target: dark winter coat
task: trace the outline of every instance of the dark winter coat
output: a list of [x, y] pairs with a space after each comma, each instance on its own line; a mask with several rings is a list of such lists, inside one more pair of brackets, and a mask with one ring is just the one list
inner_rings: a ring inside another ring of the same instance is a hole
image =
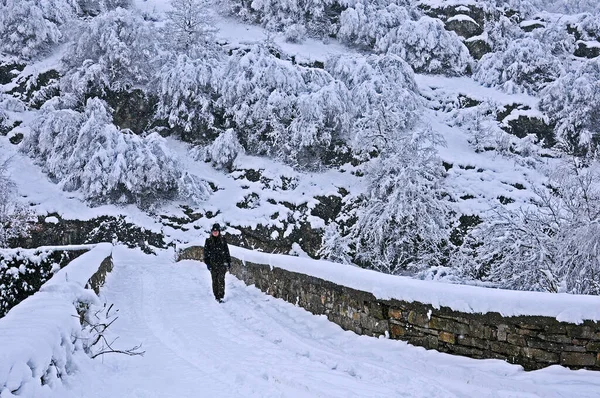
[[204, 247], [204, 261], [209, 269], [213, 268], [226, 270], [231, 262], [231, 258], [226, 240], [222, 235], [215, 237], [211, 235], [206, 241]]

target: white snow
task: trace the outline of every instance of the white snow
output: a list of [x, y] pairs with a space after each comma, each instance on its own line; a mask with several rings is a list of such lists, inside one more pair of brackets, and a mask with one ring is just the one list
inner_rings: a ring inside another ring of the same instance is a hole
[[451, 17], [446, 21], [448, 22], [453, 21], [457, 21], [466, 22], [464, 21], [470, 22], [478, 26], [480, 25], [471, 17], [467, 15], [463, 14], [457, 14], [457, 15]]
[[212, 296], [210, 275], [204, 264], [194, 261], [172, 262], [172, 252], [162, 252], [156, 257], [118, 247], [114, 249], [115, 269], [109, 276], [101, 298], [119, 309], [119, 319], [113, 324], [111, 337], [118, 337], [119, 348], [128, 348], [141, 343], [146, 352], [143, 357], [107, 355], [94, 361], [80, 362], [77, 374], [66, 378], [63, 383], [40, 397], [73, 398], [128, 397], [194, 397], [426, 397], [430, 398], [473, 397], [566, 397], [593, 398], [600, 389], [600, 372], [573, 371], [557, 366], [526, 373], [520, 367], [497, 360], [477, 360], [429, 351], [399, 341], [361, 336], [345, 331], [322, 316], [315, 316], [291, 304], [264, 294], [227, 274], [225, 303], [219, 305]]

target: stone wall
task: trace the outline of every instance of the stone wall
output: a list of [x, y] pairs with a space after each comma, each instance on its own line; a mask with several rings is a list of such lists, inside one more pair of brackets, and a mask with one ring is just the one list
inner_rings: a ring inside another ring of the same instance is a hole
[[[582, 368], [600, 371], [600, 323], [588, 321], [578, 325], [558, 321], [554, 318], [539, 316], [504, 317], [498, 313], [475, 314], [458, 312], [446, 307], [437, 309], [430, 305], [416, 302], [377, 299], [373, 294], [338, 285], [322, 279], [273, 267], [232, 259], [232, 273], [248, 285], [254, 285], [262, 291], [275, 297], [283, 299], [318, 315], [326, 315], [328, 319], [346, 329], [362, 335], [377, 336], [385, 335], [391, 338], [406, 341], [411, 344], [452, 354], [478, 358], [494, 358], [521, 365], [529, 371], [556, 364], [575, 369]], [[203, 249], [198, 246], [180, 250], [178, 260], [188, 259], [203, 260]]]

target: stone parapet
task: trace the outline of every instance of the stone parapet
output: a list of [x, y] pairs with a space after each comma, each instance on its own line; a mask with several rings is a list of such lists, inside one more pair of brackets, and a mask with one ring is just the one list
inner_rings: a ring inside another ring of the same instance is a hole
[[[528, 371], [556, 364], [575, 369], [600, 370], [600, 326], [599, 322], [585, 321], [581, 324], [562, 323], [552, 317], [538, 316], [516, 316], [506, 317], [496, 312], [480, 313], [468, 313], [458, 312], [446, 307], [435, 308], [431, 305], [417, 302], [378, 299], [373, 294], [343, 286], [316, 277], [265, 265], [246, 262], [233, 258], [231, 273], [249, 285], [254, 285], [263, 292], [299, 306], [317, 315], [325, 315], [331, 321], [360, 335], [383, 336], [446, 353], [482, 359], [486, 358], [501, 359], [510, 363], [522, 365]], [[203, 248], [195, 246], [179, 251], [178, 259], [202, 260]]]

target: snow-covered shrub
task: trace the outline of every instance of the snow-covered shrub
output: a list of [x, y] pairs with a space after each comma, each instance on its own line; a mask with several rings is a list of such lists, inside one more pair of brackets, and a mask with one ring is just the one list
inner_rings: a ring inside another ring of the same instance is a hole
[[0, 158], [0, 247], [7, 247], [12, 240], [27, 235], [29, 228], [29, 221], [31, 221], [32, 215], [25, 205], [21, 204], [17, 199], [15, 183], [10, 177], [8, 173], [8, 165], [9, 161]]
[[559, 140], [566, 150], [573, 153], [578, 153], [590, 151], [595, 152], [600, 141], [600, 57], [588, 61], [570, 71], [541, 92], [540, 109], [545, 112], [556, 125], [555, 132]]
[[106, 90], [118, 91], [124, 89], [146, 85], [155, 74], [158, 57], [158, 39], [153, 29], [138, 13], [120, 8], [119, 9], [103, 14], [91, 20], [62, 59], [66, 70], [65, 75], [61, 81], [61, 91], [74, 94], [80, 97], [88, 95], [104, 95]]
[[533, 4], [541, 10], [545, 10], [553, 12], [568, 14], [576, 14], [586, 12], [600, 12], [600, 5], [597, 0], [531, 0]]
[[355, 5], [346, 9], [341, 13], [340, 20], [340, 28], [338, 32], [338, 38], [352, 44], [374, 48], [380, 46], [380, 41], [392, 30], [404, 24], [409, 23], [410, 17], [407, 9], [393, 4], [381, 8], [377, 4], [360, 2]]
[[425, 16], [416, 21], [409, 21], [394, 29], [381, 39], [376, 49], [381, 52], [387, 52], [399, 55], [418, 73], [427, 73], [451, 75], [464, 75], [470, 70], [472, 61], [469, 52], [456, 33], [447, 31], [440, 20]]
[[335, 25], [335, 11], [332, 10], [333, 7], [340, 7], [339, 3], [334, 0], [288, 0], [284, 1], [270, 0], [256, 0], [250, 1], [236, 0], [228, 1], [233, 12], [245, 19], [254, 22], [258, 22], [270, 31], [284, 31], [295, 25], [303, 26], [310, 34], [321, 36], [326, 36], [335, 32], [337, 28]]
[[431, 130], [427, 129], [398, 137], [393, 148], [377, 159], [368, 171], [368, 190], [356, 212], [357, 220], [348, 237], [355, 245], [355, 258], [357, 262], [385, 273], [397, 274], [409, 268], [421, 269], [440, 264], [444, 259], [442, 245], [448, 238], [448, 219], [449, 209], [443, 198], [444, 192], [443, 182], [444, 170], [438, 157], [436, 147], [441, 144], [441, 138]]
[[231, 171], [234, 162], [238, 155], [244, 152], [244, 150], [239, 141], [236, 132], [232, 129], [228, 129], [217, 137], [212, 144], [205, 148], [204, 157], [204, 161], [209, 161], [217, 168]]
[[302, 43], [304, 40], [307, 34], [306, 28], [300, 24], [293, 24], [286, 27], [284, 31], [284, 37], [287, 42], [296, 43]]
[[76, 0], [81, 10], [84, 14], [92, 16], [96, 16], [103, 12], [106, 12], [120, 7], [123, 8], [129, 8], [132, 4], [134, 0]]
[[501, 52], [507, 49], [512, 42], [523, 37], [525, 33], [523, 31], [515, 21], [505, 16], [501, 16], [496, 20], [486, 21], [484, 35], [493, 52]]
[[335, 80], [325, 71], [319, 69], [296, 66], [290, 62], [279, 59], [270, 53], [265, 45], [257, 45], [249, 51], [236, 54], [230, 59], [223, 74], [218, 105], [222, 107], [236, 129], [241, 142], [250, 153], [271, 155], [303, 168], [317, 168], [325, 162], [331, 146], [345, 139], [344, 134], [348, 127], [349, 112], [347, 88]]
[[468, 71], [471, 59], [467, 49], [456, 34], [445, 29], [443, 23], [438, 19], [423, 16], [416, 20], [410, 19], [416, 16], [407, 7], [391, 4], [386, 5], [358, 3], [342, 12], [340, 20], [339, 38], [349, 43], [374, 49], [378, 53], [390, 52], [398, 55], [406, 61], [416, 72], [429, 73], [437, 73], [451, 75], [462, 75]]
[[548, 47], [541, 44], [538, 40], [531, 38], [524, 38], [513, 41], [505, 51], [487, 54], [482, 58], [477, 67], [474, 75], [474, 79], [487, 86], [500, 88], [504, 91], [511, 93], [523, 93], [535, 94], [551, 82], [557, 79], [562, 73], [562, 64], [559, 58], [553, 55]]
[[194, 59], [185, 54], [171, 55], [170, 59], [164, 64], [159, 73], [159, 83], [157, 90], [158, 103], [156, 107], [156, 117], [160, 119], [166, 119], [172, 128], [176, 127], [183, 130], [183, 136], [198, 140], [202, 135], [213, 123], [213, 98], [218, 80], [220, 61], [216, 53], [211, 52], [205, 57]]
[[31, 133], [23, 143], [22, 149], [41, 164], [45, 172], [65, 190], [70, 191], [80, 190], [86, 199], [94, 203], [110, 202], [115, 203], [136, 203], [144, 205], [155, 202], [162, 197], [175, 195], [178, 188], [178, 180], [181, 175], [178, 164], [165, 145], [164, 139], [156, 134], [152, 134], [144, 138], [134, 135], [127, 131], [121, 131], [113, 124], [111, 115], [104, 102], [98, 99], [89, 99], [83, 113], [67, 109], [51, 111], [41, 116], [32, 124]]
[[59, 270], [75, 258], [82, 254], [88, 250], [67, 250], [67, 251], [47, 249], [10, 249], [0, 250], [0, 283], [3, 287], [0, 291], [0, 319], [13, 307], [39, 290], [42, 285], [47, 281]]
[[588, 166], [576, 158], [564, 162], [551, 173], [548, 189], [536, 189], [537, 198], [530, 208], [510, 209], [504, 206], [497, 209], [481, 224], [474, 229], [465, 248], [457, 260], [457, 264], [469, 277], [476, 275], [483, 280], [492, 282], [501, 287], [520, 290], [533, 290], [582, 294], [600, 294], [600, 185], [600, 167], [597, 162]]
[[0, 51], [26, 59], [33, 58], [48, 50], [53, 46], [63, 41], [64, 37], [63, 30], [76, 16], [78, 11], [78, 6], [76, 0], [2, 0], [0, 6]]
[[539, 28], [534, 30], [531, 35], [542, 43], [542, 45], [551, 51], [553, 55], [560, 57], [569, 56], [573, 54], [576, 48], [576, 39], [568, 27], [568, 22], [558, 16], [557, 18], [551, 18], [544, 28]]
[[372, 55], [367, 57], [347, 56], [332, 57], [326, 64], [326, 69], [332, 76], [345, 84], [350, 93], [350, 102], [347, 106], [351, 116], [351, 135], [347, 138], [355, 150], [368, 152], [374, 150], [382, 150], [391, 144], [402, 132], [414, 127], [418, 120], [422, 105], [412, 70], [402, 59], [395, 55]]

